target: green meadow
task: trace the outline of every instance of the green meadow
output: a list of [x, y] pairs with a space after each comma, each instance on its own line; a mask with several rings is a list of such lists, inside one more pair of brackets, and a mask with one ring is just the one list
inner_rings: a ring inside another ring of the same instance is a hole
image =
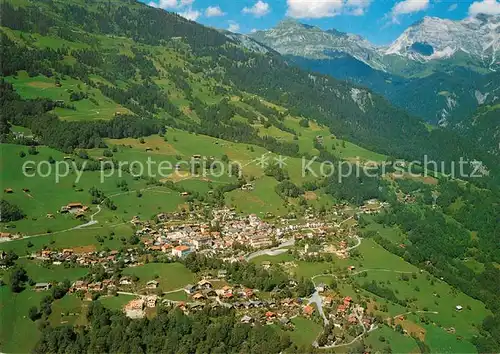
[[130, 268], [126, 268], [123, 272], [124, 275], [136, 275], [139, 279], [139, 283], [136, 287], [140, 288], [145, 286], [146, 283], [151, 280], [157, 280], [159, 283], [159, 288], [164, 291], [170, 291], [182, 288], [191, 282], [192, 285], [195, 281], [195, 275], [186, 268], [180, 263], [150, 263], [144, 265]]
[[[122, 113], [130, 113], [129, 110], [111, 100], [103, 95], [99, 89], [93, 88], [78, 80], [70, 78], [62, 78], [60, 87], [56, 86], [55, 78], [50, 78], [43, 76], [30, 77], [26, 72], [20, 71], [17, 76], [5, 78], [14, 85], [14, 87], [21, 96], [28, 99], [37, 98], [47, 98], [56, 101], [62, 101], [66, 104], [74, 106], [74, 109], [56, 107], [55, 112], [61, 119], [72, 120], [105, 119], [112, 119], [116, 112]], [[77, 101], [71, 101], [70, 96], [72, 92], [87, 92], [88, 98]]]

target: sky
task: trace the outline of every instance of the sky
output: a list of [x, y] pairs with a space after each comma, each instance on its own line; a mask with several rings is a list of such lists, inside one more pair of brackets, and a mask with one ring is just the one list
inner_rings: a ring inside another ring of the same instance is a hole
[[158, 7], [168, 11], [175, 12], [189, 19], [206, 25], [246, 34], [256, 30], [265, 30], [273, 27], [284, 18], [291, 17], [303, 23], [316, 26], [326, 30], [334, 28], [340, 31], [358, 34], [379, 45], [383, 45], [391, 43], [409, 26], [425, 16], [432, 16], [457, 20], [481, 13], [494, 14], [500, 14], [500, 0], [318, 0], [140, 0], [151, 6]]

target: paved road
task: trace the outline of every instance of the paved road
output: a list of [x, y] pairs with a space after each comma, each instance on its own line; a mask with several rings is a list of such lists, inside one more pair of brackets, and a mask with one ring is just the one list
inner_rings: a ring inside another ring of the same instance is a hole
[[278, 247], [261, 250], [252, 253], [246, 256], [244, 260], [249, 261], [252, 259], [263, 255], [267, 255], [274, 256], [287, 252], [287, 249], [284, 248], [292, 246], [295, 244], [295, 239], [290, 239], [280, 244]]

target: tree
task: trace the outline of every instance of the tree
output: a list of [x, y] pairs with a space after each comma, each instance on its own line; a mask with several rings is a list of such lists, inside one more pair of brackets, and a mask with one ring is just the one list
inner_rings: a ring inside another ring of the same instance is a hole
[[38, 150], [37, 150], [36, 146], [33, 145], [28, 148], [28, 153], [31, 155], [36, 155], [38, 154]]
[[28, 279], [27, 273], [25, 269], [21, 267], [16, 267], [11, 271], [10, 276], [10, 285], [12, 292], [17, 293], [21, 292], [24, 288], [25, 283]]
[[0, 222], [8, 222], [15, 221], [23, 219], [26, 215], [25, 214], [18, 206], [11, 203], [6, 200], [2, 199], [1, 201], [0, 199]]
[[26, 154], [25, 152], [21, 150], [19, 153], [19, 155], [22, 159], [23, 158], [27, 155]]
[[36, 306], [32, 306], [31, 308], [30, 306], [28, 313], [28, 317], [33, 321], [35, 321], [41, 317], [41, 314], [39, 312], [37, 307]]

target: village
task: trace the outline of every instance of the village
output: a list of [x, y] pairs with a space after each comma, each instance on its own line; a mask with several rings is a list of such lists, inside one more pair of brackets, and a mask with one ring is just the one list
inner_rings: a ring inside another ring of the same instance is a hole
[[[74, 281], [69, 291], [89, 301], [99, 297], [127, 295], [135, 297], [123, 306], [123, 311], [129, 318], [141, 318], [155, 311], [159, 305], [173, 305], [187, 314], [207, 307], [232, 309], [237, 312], [241, 322], [251, 325], [260, 324], [277, 324], [293, 331], [293, 318], [302, 317], [322, 323], [333, 322], [339, 333], [345, 333], [348, 328], [355, 327], [351, 332], [357, 334], [370, 329], [375, 319], [365, 313], [365, 309], [348, 297], [343, 297], [329, 290], [325, 283], [315, 284], [315, 297], [320, 297], [320, 302], [311, 298], [291, 297], [298, 282], [290, 278], [287, 291], [278, 288], [267, 294], [232, 282], [225, 269], [221, 269], [211, 277], [203, 276], [198, 282], [174, 290], [185, 294], [185, 300], [171, 300], [167, 295], [173, 291], [164, 292], [161, 288], [161, 279], [139, 279], [135, 276], [123, 275], [117, 269], [141, 267], [149, 256], [161, 257], [162, 261], [173, 262], [181, 261], [191, 253], [199, 253], [218, 258], [228, 263], [245, 262], [264, 254], [278, 254], [286, 251], [298, 241], [306, 240], [306, 247], [297, 250], [300, 256], [314, 256], [321, 252], [331, 253], [343, 258], [349, 257], [350, 239], [359, 240], [354, 227], [356, 214], [337, 211], [336, 221], [326, 222], [311, 215], [302, 221], [282, 219], [275, 223], [262, 220], [255, 215], [241, 215], [228, 208], [214, 209], [210, 221], [195, 220], [187, 223], [179, 213], [159, 213], [154, 220], [143, 221], [134, 216], [130, 222], [136, 227], [136, 235], [140, 242], [139, 246], [118, 250], [79, 252], [72, 249], [53, 250], [45, 249], [32, 254], [30, 258], [48, 264], [63, 266], [70, 264], [86, 267], [102, 266], [106, 275], [104, 279], [87, 278]], [[36, 283], [33, 289], [37, 291], [48, 291], [53, 284], [48, 283]], [[82, 205], [71, 205], [63, 212], [79, 212]], [[374, 207], [366, 207], [357, 212], [373, 213]], [[337, 337], [330, 335], [327, 343], [334, 343]], [[261, 262], [263, 269], [269, 269], [269, 262]], [[313, 245], [322, 245], [319, 249]]]

